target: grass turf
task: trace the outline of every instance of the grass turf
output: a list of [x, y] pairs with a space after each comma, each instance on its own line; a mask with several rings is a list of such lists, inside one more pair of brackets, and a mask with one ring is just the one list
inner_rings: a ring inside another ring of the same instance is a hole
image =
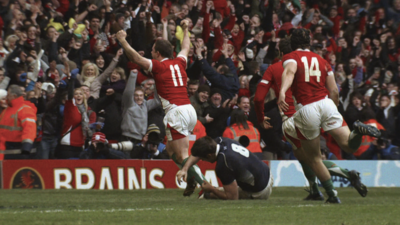
[[301, 188], [273, 188], [273, 193], [268, 201], [256, 200], [225, 201], [211, 200], [197, 200], [197, 194], [185, 199], [182, 195], [183, 190], [137, 190], [133, 191], [63, 190], [0, 190], [0, 225], [11, 224], [249, 224], [343, 224], [347, 225], [354, 224], [400, 224], [400, 188], [370, 188], [367, 198], [360, 197], [354, 188], [338, 188], [342, 204], [335, 205], [319, 202], [301, 201], [308, 194]]

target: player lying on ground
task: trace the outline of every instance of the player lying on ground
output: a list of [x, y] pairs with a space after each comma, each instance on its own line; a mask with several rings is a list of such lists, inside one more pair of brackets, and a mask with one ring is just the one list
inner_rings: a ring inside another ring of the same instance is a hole
[[[258, 120], [265, 129], [269, 127], [266, 120], [264, 122], [264, 100], [271, 87], [276, 93], [280, 93], [282, 74], [284, 70], [282, 62], [276, 62], [266, 70], [261, 81], [258, 85], [254, 100], [256, 112]], [[323, 196], [319, 191], [315, 173], [305, 161], [306, 158], [305, 153], [297, 139], [293, 141], [297, 143], [297, 147], [290, 139], [287, 140], [291, 143], [293, 148], [293, 152], [295, 156], [299, 161], [302, 167], [304, 173], [310, 185], [310, 194], [303, 200], [324, 200]], [[342, 177], [348, 179], [357, 190], [361, 196], [365, 197], [368, 191], [365, 185], [361, 183], [359, 174], [356, 170], [349, 171], [338, 166], [334, 163], [330, 161], [324, 160], [323, 163], [331, 175]], [[285, 120], [292, 117], [295, 112], [296, 112], [291, 90], [290, 88], [286, 93], [286, 99], [285, 99], [289, 106], [288, 110], [284, 112], [283, 120]], [[290, 44], [290, 38], [287, 37], [280, 40], [279, 44], [280, 58], [284, 55], [289, 54], [292, 50]], [[290, 128], [283, 126], [284, 131]], [[289, 123], [285, 125], [293, 125], [293, 123]], [[328, 66], [328, 72], [330, 71]]]
[[347, 126], [342, 126], [343, 122], [343, 117], [338, 111], [337, 106], [339, 102], [338, 90], [333, 73], [327, 73], [325, 61], [318, 55], [310, 51], [310, 31], [305, 29], [297, 29], [292, 32], [291, 41], [291, 46], [294, 51], [284, 56], [282, 60], [284, 69], [278, 103], [280, 110], [284, 112], [289, 109], [289, 104], [286, 103], [286, 93], [290, 87], [297, 102], [298, 110], [292, 117], [286, 120], [283, 125], [285, 127], [285, 135], [288, 139], [295, 140], [299, 140], [304, 152], [304, 159], [314, 172], [329, 196], [327, 200], [328, 203], [341, 203], [334, 188], [329, 172], [322, 162], [320, 150], [320, 130], [321, 128], [332, 136], [341, 148], [348, 153], [355, 153], [361, 144], [362, 136], [365, 135], [376, 137], [380, 137], [380, 131], [375, 127], [366, 125], [358, 121], [354, 125], [354, 129], [351, 133]]
[[[164, 118], [164, 122], [166, 129], [166, 133], [168, 140], [166, 149], [169, 155], [180, 169], [186, 163], [188, 156], [189, 141], [188, 137], [195, 126], [197, 121], [197, 115], [187, 95], [187, 75], [185, 70], [187, 63], [187, 57], [190, 47], [190, 40], [188, 34], [188, 20], [183, 20], [181, 23], [184, 35], [180, 51], [177, 58], [173, 59], [173, 49], [171, 44], [166, 40], [156, 40], [151, 52], [153, 60], [142, 57], [137, 51], [132, 48], [126, 40], [126, 32], [122, 30], [115, 35], [124, 49], [129, 59], [153, 75], [155, 82], [158, 95], [161, 100], [163, 108], [166, 114]], [[183, 196], [188, 196], [192, 194], [196, 186], [196, 181], [201, 185], [205, 179], [198, 166], [193, 164], [188, 170], [188, 184]]]
[[201, 185], [204, 193], [204, 198], [215, 198], [227, 200], [250, 199], [262, 199], [267, 200], [272, 192], [273, 178], [268, 166], [252, 153], [237, 142], [231, 139], [222, 137], [214, 139], [207, 136], [196, 140], [191, 150], [191, 155], [189, 159], [177, 176], [178, 181], [186, 180], [188, 168], [196, 163], [200, 160], [206, 161], [212, 163], [216, 162], [215, 172], [223, 185], [223, 190], [214, 187], [206, 181]]

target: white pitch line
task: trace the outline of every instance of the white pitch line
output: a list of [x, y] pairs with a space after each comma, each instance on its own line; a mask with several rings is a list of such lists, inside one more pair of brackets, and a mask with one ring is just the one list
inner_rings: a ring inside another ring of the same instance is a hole
[[74, 212], [84, 213], [87, 212], [102, 212], [106, 213], [121, 212], [143, 211], [151, 211], [155, 210], [159, 211], [163, 210], [164, 211], [168, 211], [175, 210], [172, 208], [167, 208], [163, 209], [157, 208], [129, 208], [125, 209], [108, 209], [104, 210], [98, 209], [99, 210], [89, 209], [83, 209], [65, 210], [61, 209], [47, 210], [35, 210], [15, 211], [6, 211], [0, 212], [0, 214], [14, 214], [33, 213], [55, 213]]

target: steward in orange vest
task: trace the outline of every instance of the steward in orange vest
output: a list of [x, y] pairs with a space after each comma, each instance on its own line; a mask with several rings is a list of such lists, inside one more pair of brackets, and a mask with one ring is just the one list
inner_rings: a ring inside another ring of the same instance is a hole
[[232, 111], [231, 118], [231, 126], [227, 127], [223, 133], [223, 137], [225, 137], [236, 140], [238, 138], [245, 135], [246, 136], [250, 139], [250, 144], [246, 147], [250, 152], [255, 153], [260, 153], [262, 152], [260, 144], [260, 136], [259, 132], [253, 125], [250, 121], [247, 121], [246, 116], [243, 110], [239, 109], [236, 109]]
[[188, 154], [191, 155], [191, 149], [196, 140], [197, 140], [205, 136], [207, 136], [205, 128], [201, 122], [202, 121], [197, 120], [197, 122], [195, 126], [191, 135], [189, 135], [189, 150]]
[[[0, 161], [5, 157], [2, 153], [6, 153], [5, 159], [9, 156], [18, 154], [29, 155], [37, 134], [36, 119], [36, 113], [37, 109], [33, 103], [24, 100], [20, 87], [16, 85], [11, 85], [8, 90], [7, 101], [9, 106], [0, 114], [0, 150], [6, 150], [6, 152], [0, 151]], [[21, 158], [27, 158], [26, 156]]]

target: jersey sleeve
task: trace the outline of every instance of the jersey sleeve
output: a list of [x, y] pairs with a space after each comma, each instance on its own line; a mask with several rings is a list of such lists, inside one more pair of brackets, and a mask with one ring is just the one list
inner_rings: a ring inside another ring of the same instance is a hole
[[264, 74], [261, 81], [260, 82], [257, 87], [254, 99], [255, 107], [256, 114], [258, 123], [262, 123], [264, 119], [264, 100], [266, 96], [267, 95], [272, 83], [273, 74], [272, 70], [272, 66], [269, 66], [265, 73]]
[[162, 72], [163, 68], [163, 64], [160, 62], [156, 60], [152, 59], [150, 61], [150, 65], [148, 71], [154, 74], [157, 74]]
[[179, 65], [186, 70], [187, 62], [187, 57], [183, 55], [179, 54], [181, 55], [178, 55], [178, 57], [174, 59], [174, 63], [178, 64]]
[[331, 65], [324, 59], [323, 59], [325, 63], [325, 68], [328, 76], [330, 76], [334, 75]]
[[292, 54], [294, 53], [291, 53], [284, 55], [282, 59], [282, 64], [284, 69], [286, 65], [290, 62], [292, 62], [296, 64], [297, 65], [296, 55]]

